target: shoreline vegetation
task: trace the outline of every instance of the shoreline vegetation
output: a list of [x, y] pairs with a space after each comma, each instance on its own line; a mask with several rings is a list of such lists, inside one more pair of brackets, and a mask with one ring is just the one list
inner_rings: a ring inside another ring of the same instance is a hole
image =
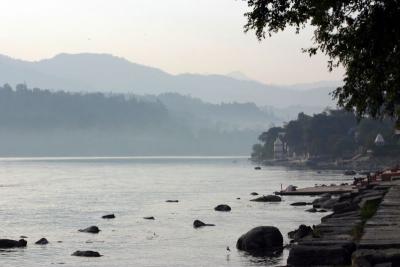
[[251, 159], [254, 163], [270, 166], [284, 166], [293, 168], [328, 169], [374, 171], [389, 168], [400, 163], [400, 134], [396, 122], [390, 119], [376, 120], [369, 118], [364, 118], [359, 121], [353, 113], [342, 110], [327, 110], [322, 113], [309, 116], [301, 112], [296, 120], [292, 120], [281, 127], [272, 127], [258, 137], [260, 143], [254, 145]]

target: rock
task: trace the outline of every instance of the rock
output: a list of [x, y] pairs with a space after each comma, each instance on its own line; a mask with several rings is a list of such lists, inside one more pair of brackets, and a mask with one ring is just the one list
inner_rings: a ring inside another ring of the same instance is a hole
[[344, 175], [350, 176], [358, 174], [357, 173], [357, 172], [353, 170], [346, 170], [344, 173]]
[[225, 204], [222, 204], [217, 206], [213, 209], [216, 211], [228, 212], [231, 211], [231, 207], [230, 206]]
[[[338, 203], [338, 199], [332, 198], [328, 200], [319, 204], [318, 206], [319, 208], [328, 209], [332, 209], [334, 205], [336, 205]], [[314, 207], [316, 207], [315, 204]]]
[[166, 200], [167, 203], [177, 203], [180, 201], [178, 200]]
[[20, 238], [23, 239], [29, 238], [27, 236], [23, 235], [21, 235]]
[[110, 214], [102, 216], [103, 219], [114, 219], [115, 217], [115, 215], [113, 214]]
[[328, 211], [324, 209], [321, 209], [317, 211], [320, 213], [326, 213]]
[[143, 219], [150, 220], [155, 220], [155, 217], [151, 216], [147, 216], [149, 217], [143, 217]]
[[309, 204], [306, 202], [295, 202], [290, 204], [292, 206], [305, 206]]
[[317, 212], [317, 209], [313, 208], [311, 208], [304, 211], [309, 212], [313, 213]]
[[397, 248], [390, 248], [386, 249], [381, 248], [377, 249], [357, 249], [352, 255], [352, 260], [353, 266], [358, 267], [363, 267], [374, 266], [372, 267], [400, 266], [400, 250]]
[[258, 254], [262, 255], [265, 254], [269, 254], [275, 251], [281, 251], [283, 248], [283, 237], [281, 233], [278, 228], [271, 226], [261, 226], [254, 228], [249, 231], [241, 236], [238, 240], [236, 245], [237, 249], [245, 251], [254, 254]]
[[27, 243], [27, 241], [23, 239], [17, 240], [19, 241], [15, 240], [5, 239], [0, 239], [0, 248], [7, 248], [22, 247], [26, 247]]
[[99, 233], [101, 230], [96, 226], [91, 226], [89, 227], [88, 227], [84, 229], [80, 229], [79, 232], [92, 233]]
[[338, 245], [328, 245], [324, 246], [310, 245], [298, 245], [291, 248], [287, 262], [288, 266], [346, 266], [351, 265], [351, 255], [355, 248], [350, 249], [344, 246]]
[[257, 166], [253, 169], [257, 170], [261, 170], [262, 168], [259, 166]]
[[315, 199], [312, 203], [315, 208], [321, 207], [320, 206], [321, 204], [331, 199], [331, 198], [330, 194], [329, 196], [322, 196], [319, 198]]
[[239, 197], [235, 199], [239, 200], [242, 198]]
[[358, 204], [354, 203], [349, 200], [341, 202], [340, 202], [334, 205], [333, 206], [333, 212], [337, 214], [340, 213], [342, 213], [354, 211], [358, 210], [359, 208]]
[[49, 242], [46, 238], [43, 238], [39, 239], [39, 240], [34, 243], [40, 245], [45, 245], [49, 243]]
[[199, 220], [195, 220], [193, 223], [193, 227], [196, 228], [198, 228], [206, 226], [216, 226], [213, 224], [207, 224]]
[[100, 253], [95, 251], [78, 251], [80, 250], [76, 251], [72, 254], [72, 256], [87, 257], [101, 257]]
[[250, 200], [250, 201], [259, 202], [280, 202], [282, 200], [281, 197], [274, 195], [269, 195], [265, 196], [259, 197], [258, 198]]
[[298, 229], [295, 230], [288, 233], [288, 237], [296, 241], [304, 237], [312, 234], [313, 232], [313, 231], [312, 227], [308, 226], [301, 224]]
[[252, 192], [251, 194], [250, 192], [250, 195], [255, 196], [260, 195], [256, 192]]

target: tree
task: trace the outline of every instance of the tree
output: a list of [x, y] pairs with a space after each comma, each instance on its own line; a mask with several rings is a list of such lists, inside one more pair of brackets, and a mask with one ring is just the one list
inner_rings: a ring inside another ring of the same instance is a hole
[[244, 31], [255, 30], [259, 40], [283, 30], [288, 26], [295, 26], [298, 32], [307, 25], [315, 26], [314, 39], [314, 46], [303, 51], [313, 55], [320, 51], [329, 57], [328, 66], [330, 71], [341, 64], [345, 69], [344, 85], [336, 89], [333, 93], [339, 105], [350, 111], [355, 111], [359, 118], [364, 115], [368, 115], [378, 119], [387, 116], [399, 119], [400, 111], [400, 0], [291, 0], [287, 1], [277, 0], [246, 0], [252, 10], [244, 15], [249, 19]]

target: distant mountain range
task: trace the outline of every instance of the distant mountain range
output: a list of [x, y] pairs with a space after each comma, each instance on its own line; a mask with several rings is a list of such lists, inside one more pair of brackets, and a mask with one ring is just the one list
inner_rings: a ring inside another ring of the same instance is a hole
[[52, 58], [33, 62], [14, 59], [0, 55], [0, 84], [8, 83], [12, 85], [25, 82], [30, 88], [35, 87], [76, 92], [108, 92], [129, 93], [139, 95], [144, 95], [148, 94], [157, 95], [169, 92], [192, 96], [214, 104], [225, 102], [254, 103], [259, 106], [271, 106], [282, 108], [293, 106], [320, 107], [335, 106], [329, 94], [335, 87], [335, 83], [310, 84], [308, 89], [301, 85], [291, 86], [282, 86], [268, 85], [252, 80], [238, 72], [234, 72], [229, 75], [211, 75], [189, 74], [171, 75], [159, 69], [133, 63], [125, 59], [107, 54], [86, 54], [60, 54]]

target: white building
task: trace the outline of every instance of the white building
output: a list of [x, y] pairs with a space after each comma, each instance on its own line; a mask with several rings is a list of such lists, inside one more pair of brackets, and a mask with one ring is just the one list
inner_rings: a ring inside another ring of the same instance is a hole
[[374, 142], [376, 146], [381, 146], [385, 145], [385, 141], [382, 135], [380, 133], [378, 134], [377, 135]]
[[277, 159], [283, 159], [285, 156], [285, 145], [284, 143], [278, 135], [274, 143], [274, 158]]

